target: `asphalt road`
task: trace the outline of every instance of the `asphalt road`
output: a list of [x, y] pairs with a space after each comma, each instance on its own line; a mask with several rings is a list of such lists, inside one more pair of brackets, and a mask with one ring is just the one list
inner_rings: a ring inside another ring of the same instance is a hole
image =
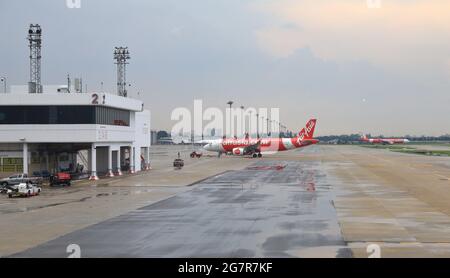
[[332, 185], [328, 183], [327, 176], [319, 161], [267, 161], [261, 160], [251, 166], [241, 170], [227, 172], [203, 181], [193, 186], [191, 190], [179, 194], [175, 196], [68, 234], [23, 252], [13, 255], [13, 257], [68, 257], [67, 248], [70, 244], [80, 245], [81, 257], [348, 257], [352, 255], [342, 237], [333, 203], [335, 192]]

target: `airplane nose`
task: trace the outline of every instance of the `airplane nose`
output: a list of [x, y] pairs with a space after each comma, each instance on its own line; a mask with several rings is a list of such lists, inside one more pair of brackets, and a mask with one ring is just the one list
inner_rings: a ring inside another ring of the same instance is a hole
[[211, 144], [206, 144], [203, 148], [208, 151], [212, 150], [211, 149]]

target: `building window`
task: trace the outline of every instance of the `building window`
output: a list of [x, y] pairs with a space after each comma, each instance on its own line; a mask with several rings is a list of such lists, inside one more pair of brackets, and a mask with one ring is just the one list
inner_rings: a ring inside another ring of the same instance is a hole
[[71, 106], [0, 106], [0, 124], [91, 124], [112, 125], [129, 126], [130, 122], [130, 111], [107, 107], [99, 106]]

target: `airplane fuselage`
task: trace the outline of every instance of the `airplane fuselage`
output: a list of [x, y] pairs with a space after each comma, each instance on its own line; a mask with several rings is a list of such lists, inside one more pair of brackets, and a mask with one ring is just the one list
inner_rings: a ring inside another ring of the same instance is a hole
[[251, 155], [254, 157], [261, 157], [261, 153], [272, 153], [282, 151], [290, 150], [307, 146], [318, 143], [319, 141], [313, 138], [314, 131], [316, 123], [316, 119], [310, 119], [304, 127], [295, 138], [251, 138], [247, 136], [241, 139], [234, 138], [224, 139], [219, 139], [206, 142], [208, 143], [204, 146], [204, 150], [218, 152], [220, 157], [220, 153], [230, 153], [234, 155]]
[[318, 139], [301, 139], [297, 138], [273, 138], [251, 139], [219, 139], [215, 141], [212, 141], [208, 144], [204, 146], [205, 150], [226, 153], [232, 153], [236, 155], [242, 155], [242, 150], [247, 147], [258, 144], [258, 140], [260, 143], [259, 148], [255, 151], [262, 153], [267, 152], [271, 152], [284, 151], [307, 146], [318, 143]]
[[401, 144], [408, 143], [409, 141], [408, 139], [400, 138], [366, 138], [361, 140], [364, 142], [365, 142], [373, 144]]

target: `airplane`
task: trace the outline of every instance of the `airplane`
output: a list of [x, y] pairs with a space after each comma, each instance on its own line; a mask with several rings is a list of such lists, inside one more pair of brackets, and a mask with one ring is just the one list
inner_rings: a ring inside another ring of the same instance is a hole
[[363, 135], [360, 140], [363, 142], [374, 144], [392, 144], [390, 145], [397, 144], [402, 144], [411, 142], [408, 139], [404, 138], [368, 138], [367, 135]]
[[316, 124], [316, 119], [310, 119], [305, 126], [295, 138], [256, 138], [258, 139], [249, 138], [248, 134], [245, 138], [238, 139], [234, 138], [210, 140], [207, 143], [203, 148], [207, 151], [217, 152], [219, 157], [224, 153], [230, 153], [237, 156], [250, 156], [254, 158], [261, 157], [263, 152], [266, 153], [290, 150], [316, 144], [320, 141], [313, 138], [313, 136]]

